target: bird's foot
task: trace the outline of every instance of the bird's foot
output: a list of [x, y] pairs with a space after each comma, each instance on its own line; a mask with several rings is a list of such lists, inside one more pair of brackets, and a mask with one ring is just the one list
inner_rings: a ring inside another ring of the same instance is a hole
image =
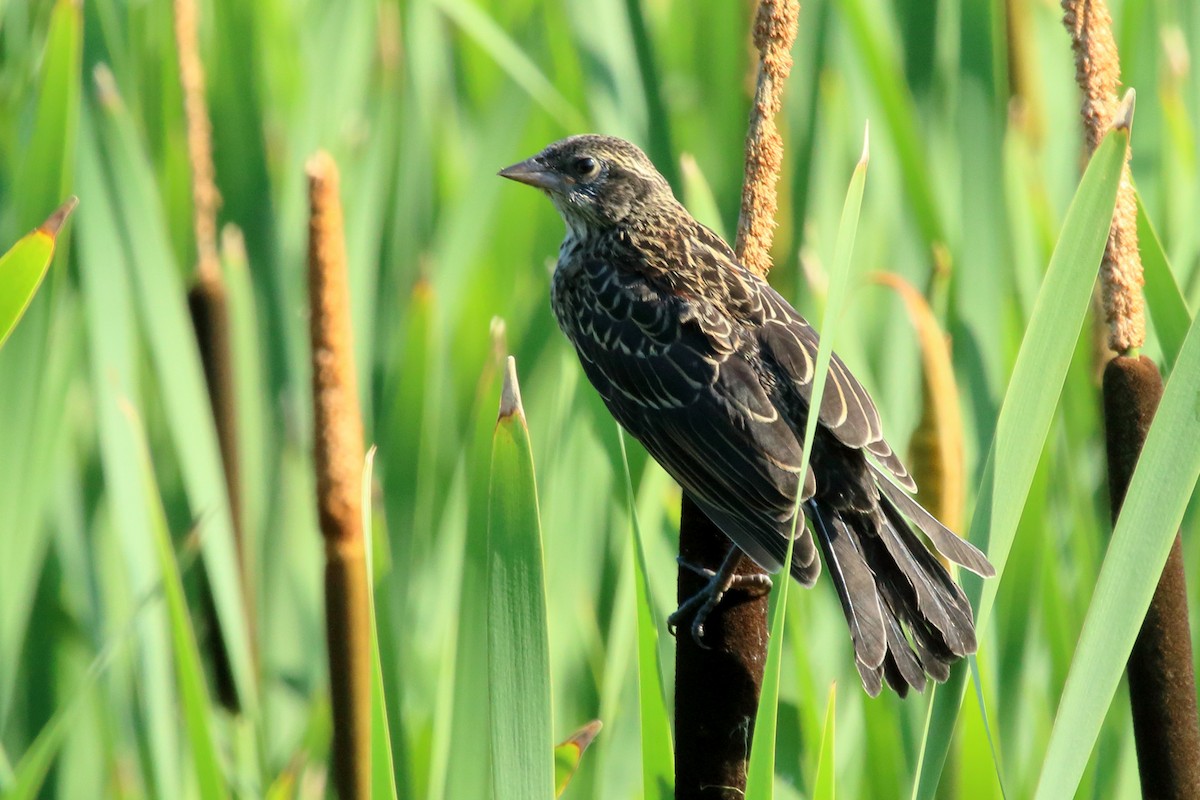
[[768, 575], [760, 573], [737, 575], [735, 570], [741, 556], [741, 551], [733, 547], [718, 570], [713, 570], [690, 563], [681, 557], [677, 559], [679, 565], [707, 579], [707, 584], [699, 591], [687, 599], [667, 620], [668, 630], [672, 635], [676, 635], [678, 626], [689, 614], [693, 614], [691, 633], [695, 642], [704, 649], [711, 649], [704, 641], [704, 622], [728, 591], [739, 590], [762, 593], [770, 591], [772, 583]]

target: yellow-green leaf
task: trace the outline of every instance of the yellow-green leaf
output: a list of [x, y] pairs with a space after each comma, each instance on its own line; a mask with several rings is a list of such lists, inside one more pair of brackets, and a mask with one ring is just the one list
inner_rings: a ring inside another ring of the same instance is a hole
[[600, 720], [593, 720], [582, 727], [561, 743], [554, 748], [555, 786], [556, 797], [560, 797], [577, 769], [583, 753], [588, 747], [604, 725]]
[[54, 253], [57, 234], [78, 201], [73, 195], [64, 203], [39, 227], [21, 239], [6, 253], [0, 258], [0, 346], [2, 346], [24, 313], [45, 276]]

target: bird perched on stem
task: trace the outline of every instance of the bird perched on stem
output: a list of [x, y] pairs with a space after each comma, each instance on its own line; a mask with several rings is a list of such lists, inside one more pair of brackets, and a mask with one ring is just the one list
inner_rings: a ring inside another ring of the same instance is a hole
[[977, 650], [972, 611], [964, 593], [912, 529], [923, 531], [940, 554], [986, 578], [995, 570], [980, 551], [944, 527], [910, 496], [916, 484], [885, 439], [874, 402], [836, 354], [831, 360], [808, 470], [801, 479], [802, 443], [813, 384], [818, 335], [771, 285], [745, 268], [722, 239], [690, 216], [644, 153], [630, 142], [610, 136], [580, 135], [555, 142], [533, 157], [499, 171], [499, 175], [544, 190], [568, 227], [550, 289], [553, 310], [561, 328], [574, 345], [585, 372], [617, 421], [634, 436], [735, 545], [720, 570], [713, 572], [684, 564], [710, 578], [706, 587], [670, 617], [672, 628], [690, 615], [692, 635], [702, 644], [705, 617], [731, 588], [770, 588], [768, 578], [734, 575], [740, 549], [769, 572], [782, 569], [789, 537], [795, 537], [791, 576], [809, 588], [822, 570], [811, 532], [794, 518], [798, 504], [810, 521], [849, 625], [858, 669], [867, 692], [877, 695], [884, 679], [903, 697], [911, 687], [923, 692], [927, 676], [944, 682], [954, 661]]

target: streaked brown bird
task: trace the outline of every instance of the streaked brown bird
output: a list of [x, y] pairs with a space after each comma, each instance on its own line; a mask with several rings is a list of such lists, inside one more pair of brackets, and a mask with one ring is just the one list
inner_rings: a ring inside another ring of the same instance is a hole
[[771, 285], [745, 268], [725, 241], [690, 216], [644, 153], [630, 142], [610, 136], [580, 135], [555, 142], [531, 158], [501, 170], [499, 175], [544, 190], [567, 225], [551, 287], [552, 308], [561, 328], [574, 345], [587, 376], [617, 421], [634, 436], [735, 545], [719, 572], [700, 570], [710, 579], [705, 589], [671, 616], [671, 626], [693, 614], [692, 634], [702, 643], [704, 618], [730, 588], [765, 585], [762, 576], [734, 576], [739, 548], [770, 573], [782, 569], [789, 535], [795, 537], [791, 575], [804, 586], [812, 587], [822, 568], [812, 536], [805, 524], [794, 525], [797, 494], [815, 533], [850, 627], [857, 667], [867, 693], [877, 695], [884, 679], [900, 696], [925, 689], [926, 675], [944, 682], [954, 661], [977, 650], [972, 611], [963, 591], [912, 530], [924, 531], [940, 554], [986, 578], [995, 570], [980, 551], [948, 530], [910, 496], [917, 485], [885, 439], [873, 399], [834, 354], [821, 403], [809, 469], [801, 481], [802, 444], [812, 389], [818, 334]]

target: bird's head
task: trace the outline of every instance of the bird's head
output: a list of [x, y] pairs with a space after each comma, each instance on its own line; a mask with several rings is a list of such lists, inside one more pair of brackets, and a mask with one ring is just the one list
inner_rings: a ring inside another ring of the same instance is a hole
[[674, 201], [669, 185], [639, 148], [627, 141], [616, 137], [589, 134], [569, 137], [551, 144], [535, 156], [501, 170], [499, 175], [543, 190], [552, 200], [567, 225], [575, 234], [619, 225], [643, 210]]

